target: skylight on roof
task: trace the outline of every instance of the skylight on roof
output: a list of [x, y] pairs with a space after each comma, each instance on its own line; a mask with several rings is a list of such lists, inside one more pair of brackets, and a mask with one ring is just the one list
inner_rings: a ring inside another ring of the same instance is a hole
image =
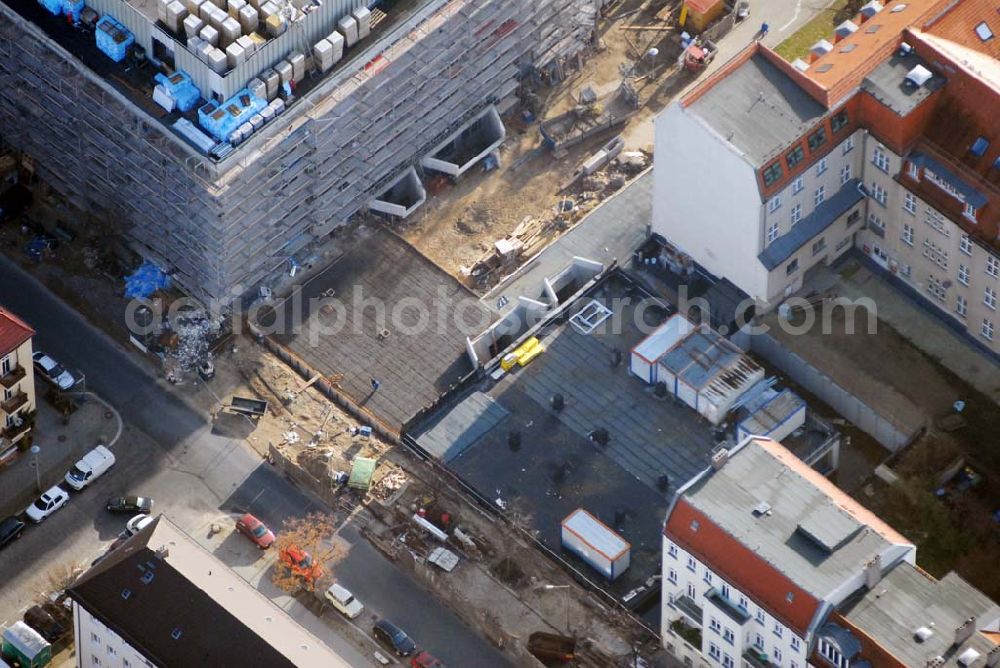
[[978, 37], [983, 41], [987, 41], [993, 38], [994, 34], [986, 22], [985, 21], [980, 23], [975, 27], [975, 31]]
[[891, 11], [893, 13], [897, 13], [901, 12], [906, 9], [907, 5], [907, 4], [903, 3], [900, 3], [893, 7]]
[[969, 150], [971, 154], [977, 157], [982, 157], [985, 153], [989, 146], [989, 141], [984, 137], [980, 135], [973, 143]]
[[821, 65], [816, 69], [817, 73], [824, 73], [832, 69], [833, 65], [828, 63], [826, 63]]
[[876, 24], [878, 25], [873, 25], [867, 28], [865, 32], [869, 34], [873, 34], [879, 30], [882, 26], [881, 24]]
[[857, 44], [852, 42], [845, 45], [841, 50], [842, 53], [848, 53], [854, 50], [857, 46]]

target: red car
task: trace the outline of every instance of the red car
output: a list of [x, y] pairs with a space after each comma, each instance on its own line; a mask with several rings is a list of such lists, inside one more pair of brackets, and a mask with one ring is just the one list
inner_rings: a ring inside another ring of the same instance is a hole
[[275, 539], [273, 532], [268, 529], [259, 519], [248, 513], [244, 515], [236, 521], [236, 529], [241, 533], [248, 537], [259, 549], [266, 549], [272, 545]]
[[422, 651], [411, 659], [411, 668], [446, 668], [443, 663], [426, 651]]

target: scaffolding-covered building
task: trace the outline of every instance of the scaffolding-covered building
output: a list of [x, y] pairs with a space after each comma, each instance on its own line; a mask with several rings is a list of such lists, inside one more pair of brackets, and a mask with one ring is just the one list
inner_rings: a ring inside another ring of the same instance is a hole
[[269, 281], [350, 217], [396, 186], [411, 168], [456, 176], [503, 140], [499, 115], [511, 106], [522, 74], [554, 68], [590, 44], [602, 0], [131, 0], [0, 0], [0, 140], [22, 153], [24, 163], [76, 208], [111, 222], [133, 249], [167, 269], [180, 286], [201, 299], [228, 301]]

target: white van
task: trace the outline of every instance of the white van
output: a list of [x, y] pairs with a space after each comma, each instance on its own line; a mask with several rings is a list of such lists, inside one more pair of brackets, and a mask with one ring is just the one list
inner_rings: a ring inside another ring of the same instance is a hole
[[337, 610], [350, 619], [354, 619], [361, 615], [364, 608], [362, 604], [354, 598], [353, 594], [343, 587], [334, 583], [326, 590], [325, 595], [326, 600]]
[[115, 462], [115, 458], [112, 452], [104, 445], [99, 445], [94, 449], [83, 456], [65, 476], [65, 482], [76, 491], [81, 490], [113, 466]]

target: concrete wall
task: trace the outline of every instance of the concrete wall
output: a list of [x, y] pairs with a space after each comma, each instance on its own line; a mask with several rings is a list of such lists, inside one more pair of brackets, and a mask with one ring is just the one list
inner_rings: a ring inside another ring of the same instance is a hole
[[326, 82], [218, 165], [210, 162], [148, 116], [0, 1], [0, 12], [0, 112], [2, 139], [31, 156], [40, 176], [80, 209], [112, 223], [139, 252], [163, 264], [183, 288], [202, 299], [227, 301], [271, 280], [291, 259], [308, 260], [311, 248], [450, 134], [489, 105], [512, 97], [525, 64], [541, 65], [576, 52], [588, 43], [598, 14], [595, 0], [452, 0], [430, 15], [418, 12], [390, 41], [374, 42]]
[[[756, 258], [762, 243], [761, 201], [755, 170], [745, 157], [740, 155], [720, 137], [675, 102], [657, 118], [655, 135], [654, 190], [652, 231], [660, 234], [714, 275], [727, 277], [753, 298], [763, 301], [767, 298], [767, 272]], [[726, 197], [718, 197], [720, 187], [725, 187]]]
[[797, 383], [835, 409], [839, 414], [859, 427], [891, 451], [895, 452], [905, 445], [923, 425], [911, 425], [899, 424], [889, 415], [883, 415], [876, 408], [869, 406], [840, 386], [803, 358], [786, 348], [767, 333], [754, 335], [751, 341], [752, 351], [785, 373]]

